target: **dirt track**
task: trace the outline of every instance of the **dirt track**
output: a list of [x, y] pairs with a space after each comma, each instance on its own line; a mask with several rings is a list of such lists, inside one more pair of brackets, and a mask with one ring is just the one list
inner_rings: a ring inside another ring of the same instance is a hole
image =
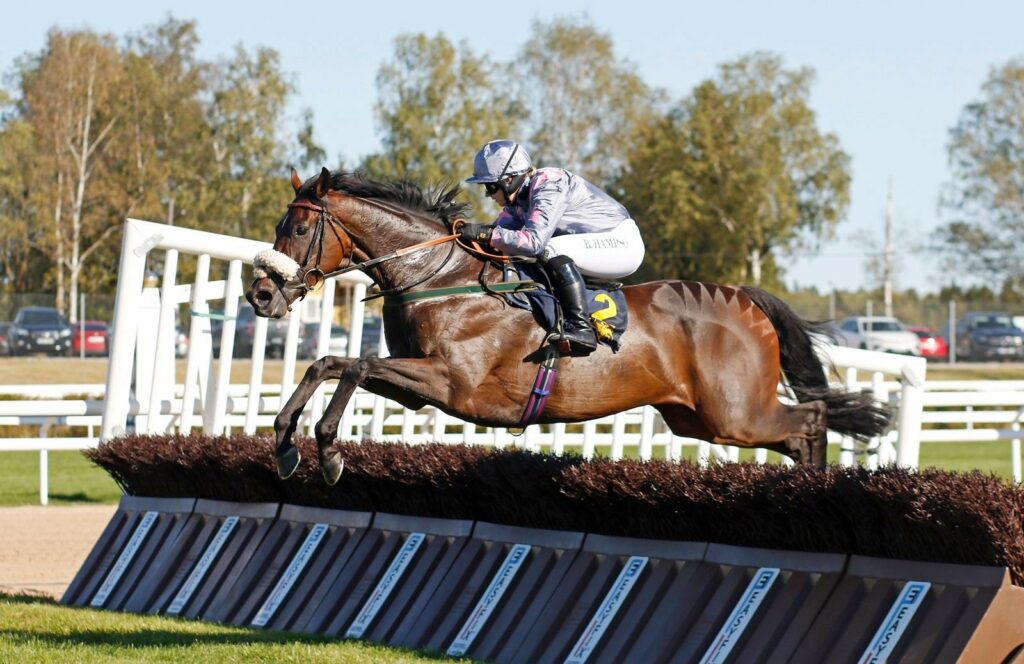
[[40, 593], [59, 598], [64, 592], [116, 510], [116, 504], [103, 505], [0, 507], [0, 589], [7, 592], [25, 592]]

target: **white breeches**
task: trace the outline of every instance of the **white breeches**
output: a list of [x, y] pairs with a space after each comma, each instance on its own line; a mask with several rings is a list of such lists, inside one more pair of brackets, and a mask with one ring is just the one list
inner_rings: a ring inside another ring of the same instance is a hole
[[551, 237], [544, 251], [544, 258], [548, 259], [556, 255], [562, 255], [571, 257], [583, 275], [601, 279], [615, 279], [627, 276], [636, 271], [642, 263], [645, 253], [645, 247], [638, 228], [632, 219], [627, 219], [610, 232], [570, 234]]

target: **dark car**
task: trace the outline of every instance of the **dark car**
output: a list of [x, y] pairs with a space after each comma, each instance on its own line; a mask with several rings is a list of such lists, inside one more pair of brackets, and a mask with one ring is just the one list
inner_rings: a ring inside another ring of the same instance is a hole
[[18, 311], [9, 331], [9, 335], [12, 354], [19, 355], [38, 353], [45, 353], [53, 355], [68, 355], [72, 350], [72, 328], [57, 309], [48, 307], [23, 307]]
[[84, 321], [82, 324], [73, 324], [72, 354], [79, 355], [83, 353], [88, 356], [105, 356], [109, 354], [109, 330], [107, 324], [101, 321]]
[[12, 323], [6, 322], [0, 322], [0, 356], [7, 356], [11, 354], [11, 349], [9, 341], [9, 329]]
[[1012, 319], [1008, 314], [1001, 312], [969, 312], [957, 323], [956, 334], [956, 357], [961, 360], [1024, 360], [1024, 331], [1014, 326]]
[[375, 357], [378, 355], [381, 341], [382, 331], [382, 319], [379, 317], [364, 317], [363, 323], [360, 355], [364, 357], [370, 356]]
[[[250, 357], [253, 349], [253, 341], [257, 317], [251, 305], [247, 303], [240, 305], [236, 317], [233, 357]], [[289, 322], [289, 318], [285, 317], [280, 319], [267, 319], [267, 328], [265, 352], [267, 357], [283, 357]], [[223, 326], [223, 320], [219, 317], [211, 317], [212, 344], [214, 356], [220, 357], [221, 333]]]

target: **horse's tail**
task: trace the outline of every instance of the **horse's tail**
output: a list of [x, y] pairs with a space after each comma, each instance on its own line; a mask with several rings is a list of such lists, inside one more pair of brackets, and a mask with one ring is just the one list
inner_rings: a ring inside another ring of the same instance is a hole
[[757, 288], [741, 287], [742, 291], [764, 312], [774, 326], [779, 342], [781, 368], [789, 385], [800, 402], [822, 400], [826, 404], [828, 429], [863, 440], [880, 435], [887, 429], [891, 420], [891, 409], [875, 402], [871, 394], [830, 387], [823, 366], [814, 348], [811, 332], [827, 335], [823, 325], [802, 319], [781, 299]]

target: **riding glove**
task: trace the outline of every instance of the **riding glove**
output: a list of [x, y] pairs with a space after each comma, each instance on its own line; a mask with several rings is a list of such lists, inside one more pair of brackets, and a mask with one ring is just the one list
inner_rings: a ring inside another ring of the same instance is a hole
[[464, 223], [459, 229], [460, 239], [466, 243], [476, 242], [482, 245], [488, 245], [493, 228], [492, 226], [473, 223]]

